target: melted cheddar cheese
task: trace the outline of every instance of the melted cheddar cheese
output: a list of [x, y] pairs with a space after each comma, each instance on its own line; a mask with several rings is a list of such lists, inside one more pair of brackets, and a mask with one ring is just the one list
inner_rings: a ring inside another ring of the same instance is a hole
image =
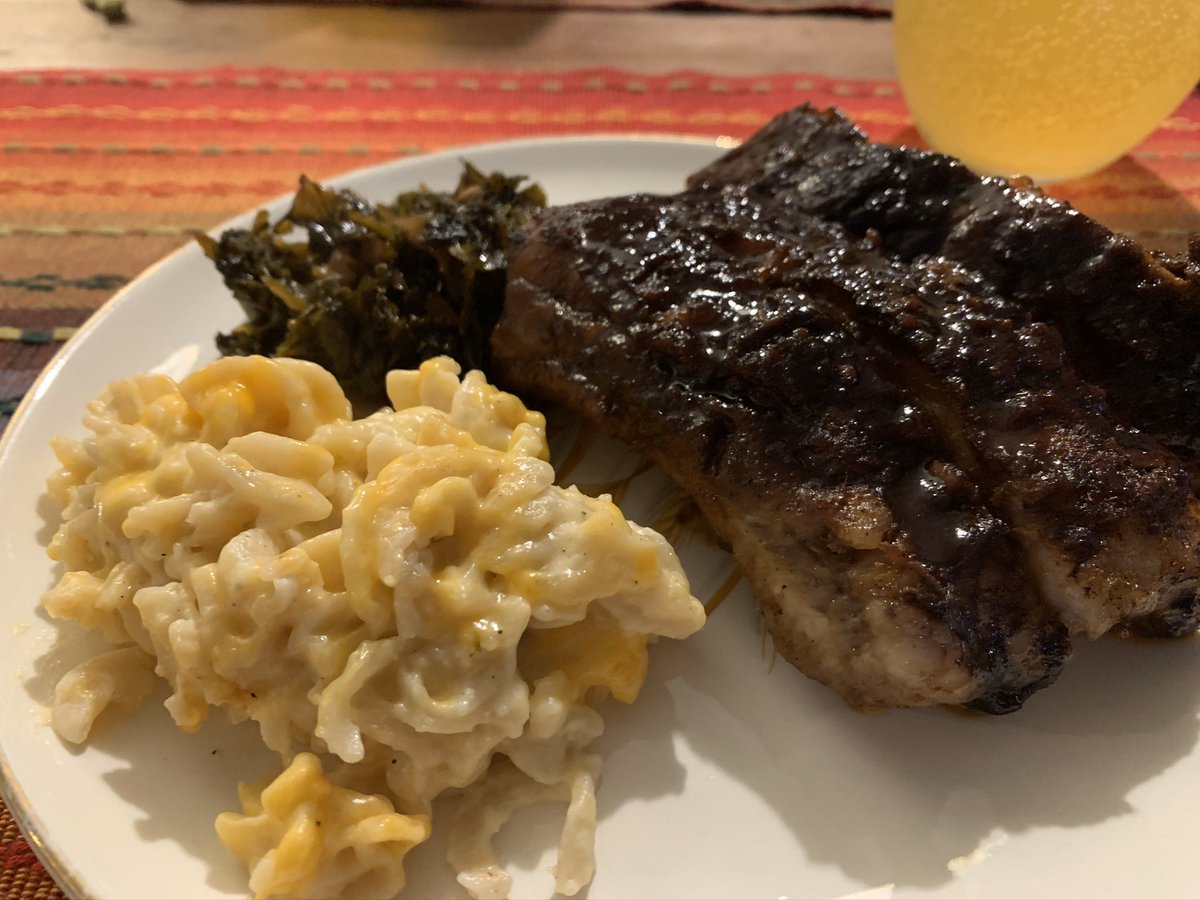
[[64, 512], [50, 551], [66, 572], [42, 600], [49, 614], [101, 631], [115, 649], [65, 676], [51, 720], [64, 739], [79, 742], [111, 699], [143, 690], [153, 671], [172, 686], [166, 706], [181, 729], [196, 730], [216, 706], [236, 721], [252, 719], [285, 768], [276, 779], [242, 789], [242, 811], [221, 816], [218, 834], [250, 871], [257, 897], [395, 893], [403, 884], [403, 855], [428, 835], [433, 798], [453, 788], [465, 793], [451, 826], [451, 857], [465, 886], [476, 896], [503, 897], [511, 884], [489, 850], [498, 823], [517, 805], [552, 796], [569, 803], [557, 874], [559, 891], [572, 894], [590, 880], [597, 758], [585, 749], [604, 727], [594, 702], [605, 693], [632, 703], [645, 677], [648, 643], [659, 635], [682, 639], [700, 627], [704, 617], [673, 551], [662, 536], [628, 522], [610, 501], [554, 485], [542, 416], [444, 357], [387, 378], [392, 407], [357, 420], [332, 376], [309, 362], [246, 357], [221, 359], [177, 383], [163, 376], [139, 376], [114, 383], [87, 408], [87, 438], [53, 444], [61, 464], [48, 488]]

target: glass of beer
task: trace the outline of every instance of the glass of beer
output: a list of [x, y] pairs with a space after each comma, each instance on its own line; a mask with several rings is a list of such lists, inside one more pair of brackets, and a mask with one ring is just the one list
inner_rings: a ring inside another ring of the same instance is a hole
[[1173, 111], [1200, 79], [1200, 0], [896, 0], [894, 12], [895, 44], [901, 86], [921, 135], [933, 148], [958, 157], [980, 174], [1026, 174], [1043, 181], [1069, 179], [1097, 171], [1129, 151]]

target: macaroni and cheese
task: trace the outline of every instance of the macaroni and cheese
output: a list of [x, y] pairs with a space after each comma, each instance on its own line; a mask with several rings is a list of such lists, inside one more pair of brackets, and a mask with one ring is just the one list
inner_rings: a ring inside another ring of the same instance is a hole
[[61, 466], [48, 485], [64, 514], [49, 551], [66, 572], [42, 600], [50, 615], [101, 631], [113, 648], [64, 676], [56, 694], [51, 723], [64, 739], [80, 743], [109, 701], [140, 696], [157, 674], [172, 686], [166, 706], [181, 729], [196, 730], [214, 706], [257, 726], [284, 766], [277, 778], [241, 788], [242, 811], [222, 814], [216, 825], [222, 841], [247, 865], [256, 896], [391, 895], [404, 886], [403, 855], [429, 835], [433, 799], [450, 790], [462, 795], [449, 821], [448, 854], [461, 882], [474, 897], [504, 897], [512, 884], [492, 853], [491, 839], [506, 816], [522, 804], [553, 797], [569, 804], [555, 872], [558, 891], [572, 895], [591, 880], [598, 758], [586, 748], [604, 729], [594, 703], [604, 693], [632, 703], [645, 677], [647, 644], [657, 636], [683, 638], [701, 627], [704, 615], [667, 540], [627, 521], [610, 501], [554, 485], [542, 416], [444, 357], [388, 376], [389, 408], [357, 420], [331, 374], [299, 360], [233, 357], [216, 361], [181, 381], [150, 374], [115, 382], [87, 407], [87, 437], [53, 444]]

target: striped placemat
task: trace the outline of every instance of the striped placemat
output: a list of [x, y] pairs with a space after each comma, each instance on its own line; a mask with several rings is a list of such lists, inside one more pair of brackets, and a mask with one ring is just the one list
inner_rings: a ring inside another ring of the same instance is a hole
[[[659, 77], [612, 70], [564, 72], [307, 72], [276, 69], [218, 69], [202, 71], [51, 71], [0, 73], [0, 425], [64, 339], [119, 287], [200, 230], [292, 189], [300, 172], [319, 179], [400, 156], [506, 138], [587, 133], [646, 133], [738, 138], [749, 134], [777, 112], [802, 102], [840, 106], [879, 139], [917, 142], [897, 86], [892, 82], [836, 80], [795, 72], [734, 79], [690, 70]], [[1180, 249], [1186, 230], [1200, 230], [1200, 100], [1195, 94], [1129, 157], [1099, 175], [1057, 189], [1089, 213], [1156, 246]], [[44, 898], [60, 896], [5, 810], [0, 805], [0, 898]]]

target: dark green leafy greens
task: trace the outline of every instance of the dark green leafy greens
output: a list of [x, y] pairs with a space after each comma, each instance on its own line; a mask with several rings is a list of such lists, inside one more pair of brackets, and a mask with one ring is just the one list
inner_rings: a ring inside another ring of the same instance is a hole
[[247, 315], [247, 321], [216, 340], [225, 355], [259, 354], [303, 358], [321, 364], [335, 375], [352, 401], [361, 406], [385, 403], [384, 382], [388, 369], [413, 368], [432, 356], [448, 354], [467, 368], [488, 368], [490, 335], [502, 310], [509, 247], [519, 229], [547, 200], [538, 185], [523, 186], [524, 176], [484, 174], [466, 162], [458, 185], [451, 194], [423, 189], [399, 195], [392, 203], [373, 205], [350, 191], [332, 191], [303, 176], [290, 212], [273, 225], [262, 211], [250, 228], [225, 231], [217, 241], [203, 235], [198, 239]]

